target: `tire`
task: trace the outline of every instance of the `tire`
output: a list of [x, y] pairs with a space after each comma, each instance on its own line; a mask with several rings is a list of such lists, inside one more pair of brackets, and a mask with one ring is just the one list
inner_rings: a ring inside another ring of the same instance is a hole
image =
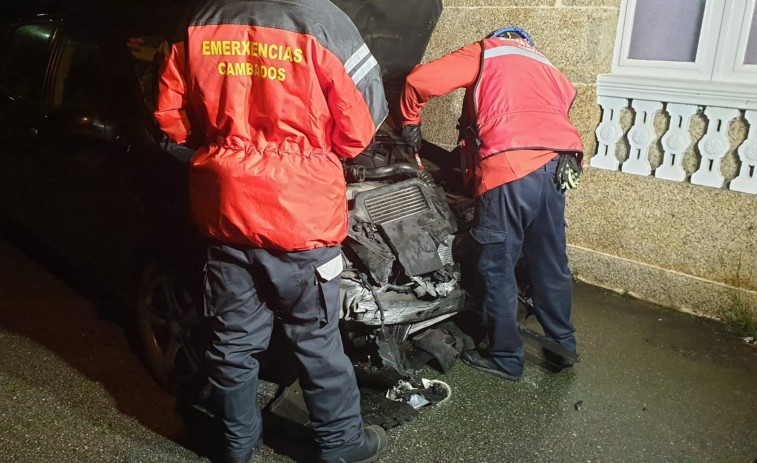
[[201, 304], [198, 293], [199, 283], [193, 284], [190, 278], [182, 278], [167, 265], [153, 260], [143, 270], [138, 289], [136, 312], [136, 321], [143, 354], [151, 372], [161, 386], [171, 393], [176, 394], [183, 385], [191, 383], [197, 377], [204, 352], [206, 336], [204, 335]]

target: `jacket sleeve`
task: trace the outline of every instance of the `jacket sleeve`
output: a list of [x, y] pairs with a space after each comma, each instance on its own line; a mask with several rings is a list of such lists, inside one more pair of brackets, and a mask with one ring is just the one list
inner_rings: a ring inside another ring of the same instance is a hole
[[463, 88], [474, 84], [479, 74], [481, 62], [481, 46], [479, 42], [475, 42], [428, 63], [417, 65], [406, 78], [406, 83], [400, 98], [400, 111], [404, 120], [400, 126], [421, 124], [420, 111], [431, 98], [447, 94], [459, 88]]
[[172, 46], [170, 54], [164, 61], [159, 72], [157, 106], [154, 116], [160, 127], [174, 143], [185, 143], [191, 132], [187, 111], [189, 103], [186, 81], [183, 72], [185, 68], [185, 50], [184, 43], [180, 42]]
[[330, 133], [333, 151], [339, 156], [349, 158], [357, 156], [370, 144], [378, 129], [388, 114], [388, 107], [381, 78], [380, 67], [354, 26], [350, 25], [338, 56], [324, 47], [319, 58], [316, 71], [334, 123]]

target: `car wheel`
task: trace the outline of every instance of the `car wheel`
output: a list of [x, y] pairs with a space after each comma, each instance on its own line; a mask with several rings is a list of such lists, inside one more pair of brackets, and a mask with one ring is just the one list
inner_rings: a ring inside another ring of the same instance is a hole
[[166, 390], [175, 394], [181, 385], [191, 382], [197, 376], [204, 349], [204, 340], [199, 300], [185, 279], [178, 276], [169, 267], [156, 262], [150, 262], [143, 271], [138, 293], [136, 320], [144, 354], [149, 367], [157, 380]]

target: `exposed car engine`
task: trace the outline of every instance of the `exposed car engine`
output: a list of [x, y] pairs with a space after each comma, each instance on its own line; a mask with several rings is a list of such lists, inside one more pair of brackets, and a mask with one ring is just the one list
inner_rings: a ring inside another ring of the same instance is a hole
[[403, 342], [413, 333], [446, 319], [465, 308], [467, 294], [462, 284], [462, 264], [459, 259], [467, 253], [456, 251], [465, 245], [471, 213], [456, 212], [472, 208], [472, 202], [450, 194], [436, 184], [429, 170], [419, 167], [400, 138], [380, 131], [371, 147], [356, 158], [345, 162], [350, 220], [348, 237], [343, 244], [343, 252], [346, 263], [342, 278], [342, 316], [344, 320], [374, 327], [389, 326], [397, 342]]

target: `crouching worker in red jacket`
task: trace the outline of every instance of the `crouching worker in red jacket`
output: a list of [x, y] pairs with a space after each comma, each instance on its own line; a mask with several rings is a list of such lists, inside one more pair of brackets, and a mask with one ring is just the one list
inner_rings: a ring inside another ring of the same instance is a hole
[[347, 232], [346, 186], [339, 157], [351, 158], [363, 151], [388, 113], [379, 67], [350, 19], [328, 0], [273, 1], [214, 0], [201, 2], [190, 20], [184, 41], [174, 45], [160, 72], [159, 99], [155, 117], [172, 142], [184, 143], [190, 135], [204, 141], [190, 163], [190, 201], [192, 217], [199, 229], [213, 241], [207, 252], [205, 283], [205, 312], [214, 322], [213, 342], [206, 354], [205, 365], [212, 388], [210, 402], [225, 431], [218, 462], [251, 462], [263, 429], [256, 396], [259, 364], [253, 355], [267, 349], [276, 312], [298, 361], [299, 376], [322, 462], [369, 461], [386, 447], [386, 435], [380, 427], [363, 425], [354, 369], [343, 350], [338, 325], [340, 312], [339, 293], [342, 264], [340, 244]]
[[[473, 181], [476, 199], [474, 224], [471, 233], [480, 248], [477, 267], [482, 283], [482, 321], [490, 338], [487, 351], [465, 351], [460, 357], [468, 365], [509, 380], [518, 380], [523, 376], [525, 359], [522, 340], [517, 325], [518, 304], [515, 266], [522, 253], [528, 262], [535, 314], [547, 337], [572, 354], [576, 349], [575, 330], [571, 322], [572, 281], [566, 251], [565, 218], [565, 190], [577, 186], [582, 161], [582, 142], [567, 115], [577, 92], [567, 78], [533, 47], [530, 37], [521, 29], [508, 28], [497, 31], [484, 40], [469, 45], [429, 63], [417, 66], [408, 76], [401, 100], [403, 139], [417, 150], [421, 147], [420, 110], [432, 98], [465, 87], [466, 92], [458, 128], [465, 176]], [[573, 366], [578, 356], [564, 356], [545, 351], [546, 359], [560, 369]]]

